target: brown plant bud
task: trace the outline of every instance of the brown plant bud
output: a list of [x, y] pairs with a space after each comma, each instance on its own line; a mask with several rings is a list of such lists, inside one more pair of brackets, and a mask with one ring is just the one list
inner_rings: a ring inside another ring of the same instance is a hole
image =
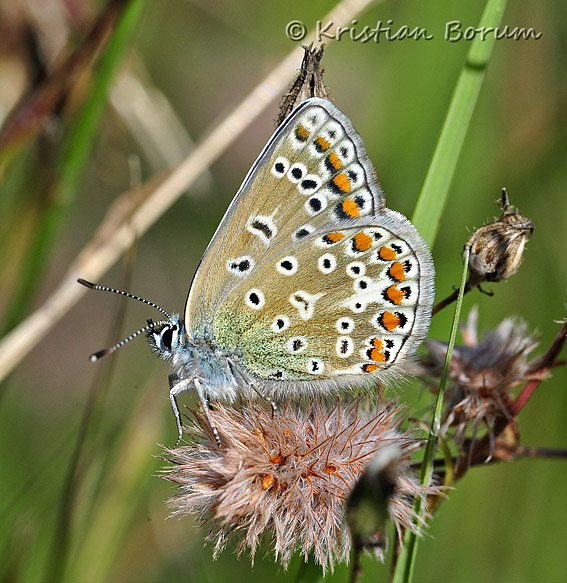
[[475, 231], [465, 246], [470, 251], [469, 260], [470, 275], [466, 286], [469, 290], [485, 282], [497, 282], [508, 278], [517, 271], [522, 262], [526, 242], [532, 235], [534, 228], [533, 223], [510, 205], [506, 189], [503, 189], [500, 204], [502, 211], [501, 217], [492, 223], [484, 226]]

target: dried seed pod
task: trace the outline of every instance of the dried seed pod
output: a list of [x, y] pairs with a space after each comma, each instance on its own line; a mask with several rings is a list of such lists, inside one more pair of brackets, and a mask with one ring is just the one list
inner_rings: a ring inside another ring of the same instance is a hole
[[484, 226], [474, 232], [464, 248], [470, 250], [469, 263], [470, 276], [466, 286], [469, 290], [485, 282], [497, 282], [508, 278], [517, 271], [522, 262], [526, 242], [532, 235], [534, 228], [533, 223], [510, 205], [506, 189], [503, 189], [500, 205], [502, 209], [502, 216], [494, 222]]
[[276, 122], [276, 127], [282, 123], [295, 107], [305, 100], [312, 97], [317, 97], [327, 99], [327, 91], [323, 82], [323, 77], [324, 69], [321, 68], [321, 61], [323, 57], [325, 45], [321, 45], [318, 49], [313, 49], [313, 42], [311, 45], [304, 47], [305, 52], [299, 73], [295, 81], [280, 105], [280, 112]]
[[[499, 204], [502, 210], [502, 216], [493, 222], [476, 230], [465, 245], [465, 252], [469, 249], [469, 258], [468, 262], [469, 276], [464, 288], [465, 294], [477, 287], [483, 292], [491, 296], [493, 292], [487, 292], [480, 287], [483, 282], [498, 282], [508, 278], [518, 270], [522, 262], [526, 242], [530, 239], [534, 229], [533, 223], [510, 205], [506, 189], [504, 187]], [[458, 299], [459, 290], [455, 289], [450, 295], [436, 304], [431, 312], [433, 316]]]

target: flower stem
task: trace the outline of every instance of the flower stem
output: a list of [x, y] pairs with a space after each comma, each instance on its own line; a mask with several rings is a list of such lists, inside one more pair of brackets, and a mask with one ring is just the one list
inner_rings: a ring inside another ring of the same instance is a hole
[[[454, 316], [449, 339], [443, 372], [441, 378], [428, 439], [421, 468], [420, 477], [420, 483], [427, 486], [430, 484], [434, 466], [434, 458], [439, 436], [445, 389], [448, 377], [452, 351], [455, 344], [468, 272], [469, 249], [466, 249], [463, 258], [464, 263]], [[415, 521], [416, 531], [406, 530], [402, 548], [396, 564], [391, 583], [411, 582], [415, 565], [416, 553], [418, 541], [418, 531], [420, 524], [420, 520], [423, 516], [423, 506], [424, 500], [417, 496], [414, 501]]]

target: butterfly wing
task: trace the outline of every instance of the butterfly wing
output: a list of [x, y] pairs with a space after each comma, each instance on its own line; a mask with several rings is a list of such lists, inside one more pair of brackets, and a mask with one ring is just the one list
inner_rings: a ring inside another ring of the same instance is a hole
[[364, 217], [382, 215], [385, 209], [384, 196], [361, 139], [345, 116], [326, 100], [314, 98], [302, 102], [276, 131], [252, 167], [220, 224], [197, 270], [186, 305], [185, 324], [190, 337], [211, 337], [213, 320], [220, 306], [255, 273], [259, 272], [258, 267], [269, 265], [288, 248], [321, 229], [329, 230], [332, 225], [354, 222]]
[[433, 266], [429, 252], [420, 236], [408, 220], [398, 213], [386, 209], [383, 213], [351, 221], [339, 221], [331, 231], [328, 224], [282, 250], [276, 258], [256, 266], [248, 278], [236, 287], [219, 305], [213, 328], [215, 340], [221, 348], [236, 356], [239, 367], [261, 386], [269, 388], [272, 395], [303, 384], [303, 390], [319, 391], [351, 384], [355, 380], [360, 384], [362, 374], [374, 381], [398, 372], [427, 334], [433, 294]]

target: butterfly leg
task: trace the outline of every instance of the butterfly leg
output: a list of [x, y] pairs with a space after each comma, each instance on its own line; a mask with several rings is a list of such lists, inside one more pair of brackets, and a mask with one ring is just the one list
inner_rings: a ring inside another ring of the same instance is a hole
[[243, 381], [248, 384], [259, 397], [270, 404], [272, 411], [272, 418], [274, 418], [277, 412], [278, 407], [275, 401], [269, 397], [264, 396], [255, 385], [249, 381], [239, 372], [234, 363], [231, 359], [227, 359], [230, 371], [232, 375], [235, 380], [239, 377]]
[[272, 417], [273, 419], [276, 415], [278, 410], [278, 407], [275, 401], [269, 397], [263, 395], [253, 384], [249, 384], [252, 388], [260, 398], [264, 400], [268, 403], [270, 404], [272, 411]]
[[270, 404], [272, 412], [272, 420], [276, 416], [278, 409], [278, 407], [275, 401], [269, 397], [266, 396], [261, 393], [260, 390], [251, 383], [249, 383], [250, 386], [257, 395], [263, 400]]
[[221, 447], [221, 442], [219, 434], [217, 429], [214, 423], [209, 415], [209, 402], [205, 394], [205, 389], [203, 385], [199, 379], [195, 379], [194, 383], [204, 411], [218, 446]]
[[183, 429], [180, 412], [177, 401], [177, 396], [181, 393], [189, 390], [192, 380], [193, 379], [186, 379], [175, 384], [174, 381], [179, 379], [176, 374], [172, 374], [168, 377], [170, 388], [170, 401], [176, 420], [178, 431], [178, 438], [175, 445], [176, 448], [180, 444], [182, 437]]

